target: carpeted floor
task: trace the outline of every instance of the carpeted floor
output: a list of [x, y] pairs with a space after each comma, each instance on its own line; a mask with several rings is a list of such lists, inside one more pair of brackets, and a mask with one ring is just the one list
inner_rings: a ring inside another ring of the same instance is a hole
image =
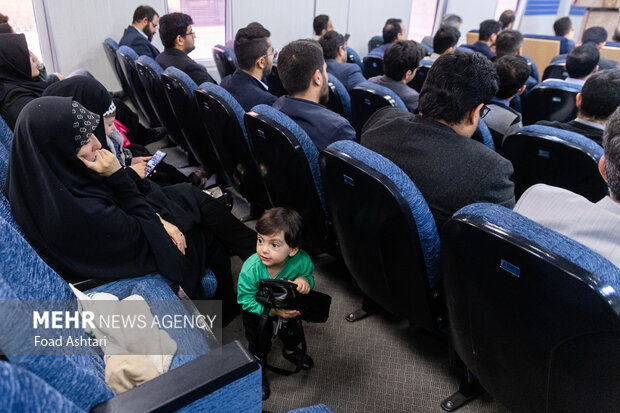
[[[386, 314], [378, 314], [354, 323], [347, 322], [343, 317], [360, 306], [362, 296], [351, 284], [346, 268], [338, 261], [327, 255], [314, 256], [316, 290], [332, 295], [332, 305], [328, 322], [324, 324], [304, 324], [309, 353], [316, 363], [313, 369], [287, 377], [268, 372], [272, 392], [271, 396], [263, 405], [263, 409], [274, 412], [285, 412], [292, 409], [319, 403], [325, 404], [335, 412], [441, 412], [440, 402], [459, 388], [456, 372], [448, 364], [448, 347], [444, 338], [434, 336], [418, 328], [412, 327], [405, 321]], [[509, 412], [486, 394], [457, 411], [462, 413], [485, 412]], [[223, 330], [223, 343], [238, 340], [246, 345], [240, 315]], [[270, 354], [270, 363], [289, 368], [293, 365], [281, 357], [281, 343], [277, 339]], [[237, 259], [233, 259], [233, 273], [238, 274], [242, 263]]]

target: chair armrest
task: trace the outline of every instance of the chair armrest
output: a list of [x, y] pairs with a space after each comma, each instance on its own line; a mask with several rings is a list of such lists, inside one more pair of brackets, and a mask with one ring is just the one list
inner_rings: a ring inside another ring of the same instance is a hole
[[234, 341], [168, 372], [135, 388], [114, 397], [93, 407], [91, 412], [95, 413], [114, 412], [152, 412], [175, 411], [196, 401], [231, 383], [236, 381], [259, 369], [259, 364], [241, 345], [238, 341]]

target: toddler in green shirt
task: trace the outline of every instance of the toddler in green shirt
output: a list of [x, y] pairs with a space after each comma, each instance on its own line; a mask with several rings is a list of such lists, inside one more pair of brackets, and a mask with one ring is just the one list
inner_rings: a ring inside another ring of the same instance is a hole
[[[296, 211], [279, 207], [266, 210], [256, 224], [257, 238], [256, 253], [248, 258], [243, 264], [238, 281], [238, 302], [243, 308], [243, 322], [249, 350], [262, 364], [265, 360], [271, 348], [271, 338], [273, 334], [273, 322], [268, 322], [261, 337], [258, 336], [258, 328], [264, 307], [255, 298], [261, 279], [273, 279], [288, 280], [295, 284], [297, 291], [306, 295], [314, 286], [313, 265], [308, 254], [299, 248], [301, 244], [302, 218]], [[299, 311], [272, 308], [270, 312], [272, 318], [278, 317], [283, 321], [277, 334], [284, 344], [283, 357], [297, 365], [302, 353], [299, 347], [302, 338], [299, 333]], [[270, 391], [263, 367], [263, 399], [269, 397]], [[303, 361], [303, 369], [310, 369], [313, 365], [313, 360], [306, 354]]]

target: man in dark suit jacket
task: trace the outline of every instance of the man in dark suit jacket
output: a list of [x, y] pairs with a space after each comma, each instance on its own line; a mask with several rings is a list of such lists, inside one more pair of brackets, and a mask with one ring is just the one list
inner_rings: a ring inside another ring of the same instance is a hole
[[349, 91], [360, 84], [366, 81], [361, 72], [360, 67], [356, 64], [350, 63], [346, 63], [347, 58], [346, 41], [344, 36], [332, 30], [327, 32], [318, 40], [323, 50], [323, 54], [327, 68], [327, 72], [335, 76], [345, 87]]
[[405, 39], [405, 28], [403, 23], [401, 19], [393, 18], [389, 18], [386, 22], [383, 28], [382, 32], [383, 42], [384, 42], [381, 46], [377, 47], [369, 52], [369, 56], [377, 57], [383, 59], [385, 51], [391, 47], [394, 42]]
[[[596, 46], [600, 51], [605, 44], [608, 35], [605, 28], [598, 26], [588, 28], [584, 31], [581, 42], [582, 45], [590, 43]], [[598, 64], [599, 70], [613, 69], [618, 67], [618, 62], [614, 60], [602, 57], [600, 57]], [[561, 60], [566, 60], [568, 54], [562, 54], [555, 57], [551, 60], [551, 64]]]
[[441, 55], [431, 67], [420, 95], [419, 116], [391, 107], [382, 109], [374, 114], [365, 125], [361, 137], [361, 144], [390, 159], [406, 173], [420, 190], [429, 206], [439, 229], [461, 207], [477, 202], [492, 202], [512, 208], [515, 203], [513, 183], [509, 179], [513, 172], [511, 163], [484, 145], [471, 139], [481, 118], [486, 113], [485, 104], [491, 101], [498, 88], [498, 79], [493, 64], [482, 55], [458, 52], [454, 54]]
[[277, 97], [268, 91], [268, 86], [262, 81], [272, 70], [275, 51], [270, 40], [270, 32], [263, 27], [256, 24], [240, 29], [235, 35], [234, 48], [238, 69], [232, 74], [225, 77], [221, 82], [221, 86], [225, 89], [236, 99], [246, 112], [250, 111], [252, 107], [261, 104], [271, 105], [276, 101]]
[[320, 151], [332, 143], [339, 140], [355, 140], [356, 136], [353, 128], [346, 119], [322, 105], [328, 99], [328, 79], [322, 49], [316, 40], [298, 40], [290, 43], [283, 48], [278, 59], [278, 70], [283, 86], [290, 94], [280, 97], [272, 106], [287, 115], [302, 128]]
[[193, 20], [189, 15], [182, 13], [171, 13], [161, 17], [160, 22], [160, 37], [165, 50], [157, 56], [156, 61], [163, 69], [173, 66], [184, 72], [198, 85], [207, 82], [216, 83], [213, 78], [209, 75], [205, 67], [197, 63], [187, 55], [195, 48], [194, 42], [196, 35], [192, 28]]
[[480, 23], [479, 30], [479, 40], [471, 45], [462, 45], [465, 47], [469, 48], [474, 51], [481, 53], [489, 59], [493, 58], [495, 54], [491, 49], [495, 42], [501, 29], [501, 24], [497, 21], [490, 19]]
[[144, 55], [148, 56], [154, 59], [159, 55], [159, 51], [151, 43], [153, 37], [156, 32], [159, 21], [159, 16], [155, 10], [149, 6], [139, 6], [135, 11], [133, 17], [133, 23], [125, 29], [123, 36], [118, 45], [125, 45], [133, 49], [139, 56]]
[[579, 133], [591, 139], [602, 146], [602, 142], [603, 132], [608, 119], [620, 104], [620, 69], [599, 71], [590, 76], [585, 83], [581, 91], [576, 97], [576, 104], [579, 109], [579, 111], [576, 119], [566, 123], [554, 121], [541, 121], [537, 122], [538, 125], [549, 126], [574, 132]]

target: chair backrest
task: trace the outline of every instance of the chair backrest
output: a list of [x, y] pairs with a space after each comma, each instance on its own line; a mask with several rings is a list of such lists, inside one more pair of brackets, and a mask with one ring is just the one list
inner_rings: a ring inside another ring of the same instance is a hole
[[295, 209], [303, 216], [307, 243], [313, 247], [325, 250], [330, 244], [326, 222], [326, 211], [318, 162], [318, 152], [313, 142], [299, 125], [283, 113], [269, 106], [262, 104], [256, 106], [244, 116], [246, 129], [256, 161], [273, 205]]
[[[604, 46], [600, 51], [600, 56], [604, 58], [610, 59], [620, 63], [620, 48], [617, 46], [612, 47]], [[606, 42], [609, 43], [615, 43], [617, 44], [619, 42]]]
[[233, 73], [236, 69], [236, 58], [233, 50], [225, 46], [217, 44], [219, 45], [214, 46], [212, 50], [213, 57], [219, 74], [221, 79]]
[[367, 55], [363, 58], [362, 63], [362, 72], [365, 78], [368, 79], [373, 77], [378, 76], [383, 74], [383, 59], [378, 56]]
[[524, 125], [529, 125], [537, 122], [543, 120], [567, 122], [575, 118], [578, 110], [576, 104], [576, 95], [580, 92], [581, 88], [574, 84], [558, 80], [541, 83], [532, 89], [523, 100], [523, 121]]
[[386, 158], [352, 141], [339, 141], [332, 144], [320, 154], [320, 163], [328, 208], [344, 261], [362, 292], [383, 308], [429, 330], [437, 329], [436, 319], [438, 304], [432, 294], [439, 282], [439, 238], [433, 217], [422, 195], [406, 174]]
[[247, 135], [243, 118], [245, 112], [241, 106], [228, 91], [221, 87], [205, 81], [194, 93], [198, 106], [198, 112], [206, 129], [208, 130], [210, 139], [220, 162], [234, 188], [252, 204], [267, 210], [271, 205], [261, 176], [255, 162]]
[[464, 53], [474, 53], [474, 50], [468, 47], [466, 47], [461, 45], [456, 48], [456, 50], [457, 50]]
[[466, 43], [469, 44], [473, 44], [477, 42], [479, 38], [479, 35], [478, 30], [471, 30], [466, 33]]
[[144, 87], [138, 76], [136, 66], [136, 62], [139, 57], [133, 49], [127, 46], [123, 45], [117, 51], [118, 60], [130, 87], [133, 95], [133, 99], [137, 103], [137, 107], [143, 115], [148, 123], [153, 127], [161, 126], [149, 100]]
[[[550, 63], [552, 58], [560, 54], [560, 40], [555, 40], [541, 39], [530, 37], [525, 37], [523, 43], [523, 54], [529, 56], [536, 65], [538, 67], [545, 67]], [[540, 78], [535, 80], [540, 81]]]
[[489, 148], [493, 150], [495, 150], [495, 146], [492, 134], [489, 128], [482, 118], [480, 120], [478, 126], [477, 131], [480, 135], [482, 139], [482, 143]]
[[5, 148], [6, 149], [10, 151], [13, 139], [13, 133], [11, 129], [10, 129], [2, 117], [0, 115], [0, 145], [4, 146]]
[[269, 92], [278, 97], [282, 96], [287, 94], [287, 93], [283, 86], [278, 74], [277, 66], [275, 63], [272, 67], [272, 71], [266, 78], [266, 82], [269, 88]]
[[103, 43], [103, 47], [107, 58], [109, 62], [113, 69], [113, 71], [120, 83], [123, 91], [130, 97], [130, 89], [117, 57], [116, 52], [119, 48], [119, 46], [117, 42], [110, 38], [106, 38]]
[[578, 243], [501, 206], [489, 204], [473, 204], [456, 212], [442, 229], [442, 280], [444, 287], [452, 340], [456, 352], [488, 392], [510, 411], [537, 412], [611, 412], [617, 410], [617, 396], [620, 385], [620, 348], [617, 344], [620, 339], [620, 270], [604, 258]]
[[568, 74], [564, 66], [565, 64], [565, 60], [560, 60], [562, 61], [557, 61], [551, 64], [544, 69], [542, 80], [550, 79], [550, 78], [563, 80], [567, 78]]
[[194, 157], [209, 174], [217, 172], [220, 168], [216, 155], [208, 135], [208, 131], [205, 129], [198, 113], [196, 102], [194, 96], [194, 91], [198, 88], [195, 83], [187, 74], [173, 66], [169, 66], [162, 74], [161, 77], [166, 96], [179, 125], [186, 143]]
[[421, 91], [423, 84], [430, 69], [434, 61], [426, 60], [422, 60], [416, 71], [414, 78], [407, 85], [415, 90], [419, 93]]
[[431, 56], [429, 55], [433, 54], [434, 50], [432, 46], [427, 44], [422, 41], [418, 44], [424, 49], [424, 52], [426, 56]]
[[329, 98], [326, 107], [346, 118], [350, 122], [351, 120], [351, 101], [349, 93], [341, 82], [334, 76], [328, 73]]
[[607, 186], [600, 174], [598, 168], [598, 163], [603, 153], [603, 149], [592, 140], [576, 133], [551, 127], [536, 125], [530, 125], [521, 129], [516, 133], [505, 137], [502, 146], [503, 156], [512, 162], [514, 169], [512, 179], [515, 184], [515, 194], [517, 198], [529, 187], [538, 183], [543, 183], [564, 188], [581, 195], [596, 203], [607, 194]]
[[347, 62], [357, 64], [360, 68], [361, 70], [362, 66], [362, 61], [360, 57], [356, 51], [350, 47], [346, 47], [347, 53]]
[[383, 107], [390, 106], [398, 107], [402, 109], [407, 110], [406, 106], [398, 96], [390, 89], [371, 82], [366, 82], [357, 86], [350, 91], [352, 118], [352, 125], [359, 136], [364, 125], [369, 118], [378, 110]]
[[155, 60], [150, 57], [144, 55], [139, 57], [136, 63], [136, 68], [138, 76], [143, 86], [148, 99], [156, 115], [160, 122], [165, 128], [171, 140], [177, 145], [185, 146], [185, 144], [180, 127], [176, 119], [164, 92], [164, 87], [160, 77], [163, 72], [162, 68]]
[[369, 53], [374, 49], [382, 45], [383, 43], [383, 39], [382, 35], [376, 35], [378, 36], [373, 36], [368, 42], [368, 53]]
[[8, 170], [8, 165], [10, 154], [10, 149], [5, 148], [3, 145], [0, 145], [0, 193], [4, 186], [6, 181]]

